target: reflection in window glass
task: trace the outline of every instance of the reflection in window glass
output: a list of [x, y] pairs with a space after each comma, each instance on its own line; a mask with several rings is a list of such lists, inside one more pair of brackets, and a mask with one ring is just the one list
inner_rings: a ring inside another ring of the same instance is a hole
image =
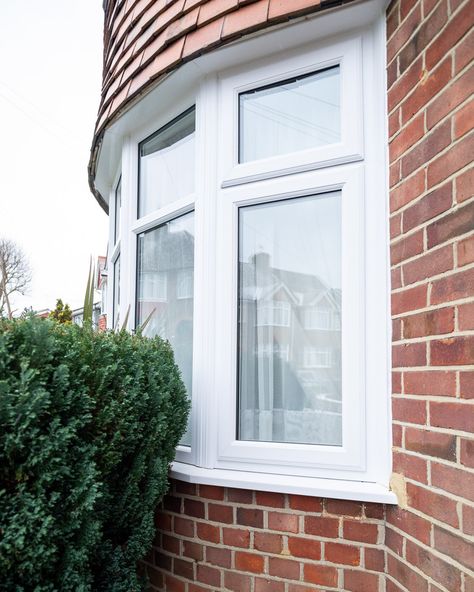
[[246, 162], [340, 142], [341, 137], [340, 128], [340, 67], [336, 66], [321, 71], [239, 94], [240, 121], [239, 162]]
[[114, 243], [116, 243], [120, 236], [120, 228], [121, 206], [121, 178], [120, 178], [116, 188], [115, 195], [115, 203], [114, 226]]
[[139, 217], [143, 216], [192, 193], [194, 189], [195, 163], [195, 111], [193, 107], [159, 130], [149, 138], [139, 144], [140, 162], [138, 212]]
[[113, 327], [116, 328], [119, 318], [120, 296], [120, 254], [115, 261], [113, 269], [114, 271], [113, 301]]
[[[136, 322], [138, 327], [152, 314], [144, 333], [151, 337], [157, 335], [169, 341], [173, 349], [176, 362], [179, 367], [189, 397], [192, 392], [193, 321], [193, 295], [189, 283], [183, 287], [183, 277], [192, 277], [194, 262], [194, 213], [189, 213], [138, 236], [138, 250], [137, 301]], [[189, 426], [180, 444], [189, 446], [192, 441]], [[183, 289], [187, 289], [187, 297], [183, 296]]]
[[340, 324], [330, 319], [340, 319], [341, 303], [341, 259], [340, 192], [333, 192], [320, 195], [242, 207], [239, 214], [239, 439], [247, 440], [335, 445], [342, 444], [341, 353], [341, 339]]

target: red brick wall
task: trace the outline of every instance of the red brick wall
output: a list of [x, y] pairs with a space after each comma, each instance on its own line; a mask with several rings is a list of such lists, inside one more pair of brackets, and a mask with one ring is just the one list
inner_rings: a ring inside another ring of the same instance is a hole
[[474, 170], [472, 166], [474, 151], [474, 29], [474, 2], [470, 0], [399, 0], [389, 9], [387, 21], [388, 91], [390, 148], [390, 184], [393, 340], [393, 397], [394, 471], [402, 475], [407, 498], [407, 509], [387, 509], [386, 541], [387, 549], [387, 591], [474, 591], [474, 580], [466, 573], [474, 568], [474, 547], [469, 547], [468, 536], [474, 534], [474, 442], [472, 435], [474, 424], [474, 265]]
[[369, 591], [378, 592], [384, 566], [384, 507], [380, 505], [242, 490], [174, 482], [171, 493], [164, 501], [163, 507], [157, 515], [158, 531], [153, 552], [147, 564], [152, 589], [170, 592], [195, 592], [224, 589], [236, 592], [300, 592], [332, 589], [356, 592]]

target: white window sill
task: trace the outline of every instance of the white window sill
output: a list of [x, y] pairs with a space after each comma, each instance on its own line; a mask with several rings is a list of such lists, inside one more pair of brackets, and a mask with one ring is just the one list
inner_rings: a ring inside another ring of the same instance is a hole
[[386, 487], [377, 483], [316, 478], [300, 477], [227, 470], [202, 468], [178, 462], [174, 462], [171, 467], [170, 477], [185, 482], [246, 489], [294, 494], [348, 500], [388, 504], [398, 504], [396, 494]]

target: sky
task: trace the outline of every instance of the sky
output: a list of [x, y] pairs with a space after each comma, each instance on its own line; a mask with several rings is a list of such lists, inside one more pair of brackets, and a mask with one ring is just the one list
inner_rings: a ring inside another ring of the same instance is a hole
[[19, 312], [27, 305], [36, 310], [54, 307], [58, 297], [75, 308], [82, 305], [87, 279], [90, 256], [106, 255], [108, 219], [88, 189], [87, 166], [100, 95], [102, 58], [102, 33], [103, 17], [102, 0], [0, 0], [0, 237], [14, 240], [24, 252], [31, 266], [33, 278], [27, 297], [15, 298], [14, 305]]

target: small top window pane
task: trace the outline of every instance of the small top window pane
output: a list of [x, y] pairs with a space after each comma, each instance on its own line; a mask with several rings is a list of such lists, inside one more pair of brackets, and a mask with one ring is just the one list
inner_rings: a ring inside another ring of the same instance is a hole
[[239, 141], [239, 163], [246, 162], [336, 143], [341, 140], [340, 123], [340, 66], [335, 66], [327, 69], [242, 93], [239, 97], [240, 136]]
[[195, 108], [193, 107], [163, 127], [139, 145], [140, 164], [139, 199], [138, 216], [141, 217], [189, 194], [194, 191], [195, 157]]

